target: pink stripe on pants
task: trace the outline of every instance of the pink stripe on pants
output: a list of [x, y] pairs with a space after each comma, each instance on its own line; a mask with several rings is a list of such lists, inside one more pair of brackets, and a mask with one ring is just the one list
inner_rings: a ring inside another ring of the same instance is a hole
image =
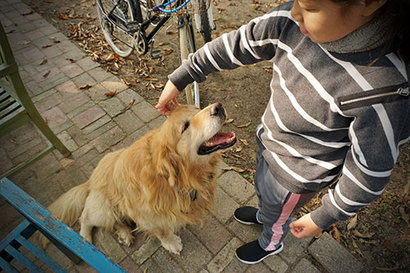
[[289, 198], [283, 206], [282, 211], [277, 221], [273, 224], [272, 228], [273, 234], [271, 240], [271, 241], [265, 250], [267, 251], [271, 251], [276, 249], [275, 247], [280, 241], [283, 235], [283, 225], [286, 223], [297, 204], [299, 200], [301, 195], [300, 194], [290, 193], [290, 197]]

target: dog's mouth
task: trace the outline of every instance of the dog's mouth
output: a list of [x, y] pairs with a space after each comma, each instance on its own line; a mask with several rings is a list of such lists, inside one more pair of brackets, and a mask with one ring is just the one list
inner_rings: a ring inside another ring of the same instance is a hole
[[232, 132], [219, 132], [216, 134], [210, 139], [201, 145], [198, 150], [198, 154], [200, 155], [204, 155], [209, 154], [221, 149], [225, 149], [230, 147], [234, 145], [235, 144], [237, 140], [235, 134]]

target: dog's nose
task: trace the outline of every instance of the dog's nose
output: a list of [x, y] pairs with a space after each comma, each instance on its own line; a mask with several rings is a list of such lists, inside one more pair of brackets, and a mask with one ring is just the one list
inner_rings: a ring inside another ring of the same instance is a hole
[[223, 108], [221, 103], [215, 103], [215, 104], [211, 106], [210, 111], [210, 115], [213, 116], [225, 116], [225, 112], [224, 108]]

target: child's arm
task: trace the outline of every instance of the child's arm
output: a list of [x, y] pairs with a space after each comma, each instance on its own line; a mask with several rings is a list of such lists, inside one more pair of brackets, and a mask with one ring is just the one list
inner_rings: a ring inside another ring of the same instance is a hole
[[410, 138], [410, 99], [397, 97], [399, 99], [390, 103], [376, 104], [354, 108], [344, 112], [347, 114], [355, 117], [349, 129], [349, 135], [352, 145], [346, 156], [341, 176], [334, 189], [330, 190], [322, 199], [322, 206], [311, 213], [311, 218], [321, 229], [326, 229], [332, 224], [337, 221], [343, 221], [354, 215], [363, 207], [369, 204], [381, 195], [391, 178], [391, 174], [399, 156], [399, 148], [407, 142]]
[[205, 81], [207, 75], [211, 73], [229, 69], [233, 69], [243, 65], [252, 64], [264, 60], [271, 60], [275, 54], [277, 42], [283, 28], [288, 22], [294, 23], [290, 18], [290, 9], [291, 5], [284, 5], [279, 8], [263, 16], [253, 20], [239, 29], [226, 33], [214, 40], [208, 43], [184, 60], [182, 65], [169, 75], [169, 80], [175, 85], [178, 90], [183, 90], [186, 86], [194, 81], [199, 82]]

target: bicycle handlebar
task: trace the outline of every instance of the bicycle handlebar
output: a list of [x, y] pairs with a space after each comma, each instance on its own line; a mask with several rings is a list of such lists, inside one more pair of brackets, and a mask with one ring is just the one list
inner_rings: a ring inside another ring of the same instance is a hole
[[171, 10], [169, 10], [163, 9], [167, 6], [175, 2], [177, 0], [172, 0], [169, 2], [167, 2], [153, 7], [153, 11], [156, 12], [160, 11], [166, 13], [173, 13], [181, 9], [192, 0], [187, 0], [179, 6]]

